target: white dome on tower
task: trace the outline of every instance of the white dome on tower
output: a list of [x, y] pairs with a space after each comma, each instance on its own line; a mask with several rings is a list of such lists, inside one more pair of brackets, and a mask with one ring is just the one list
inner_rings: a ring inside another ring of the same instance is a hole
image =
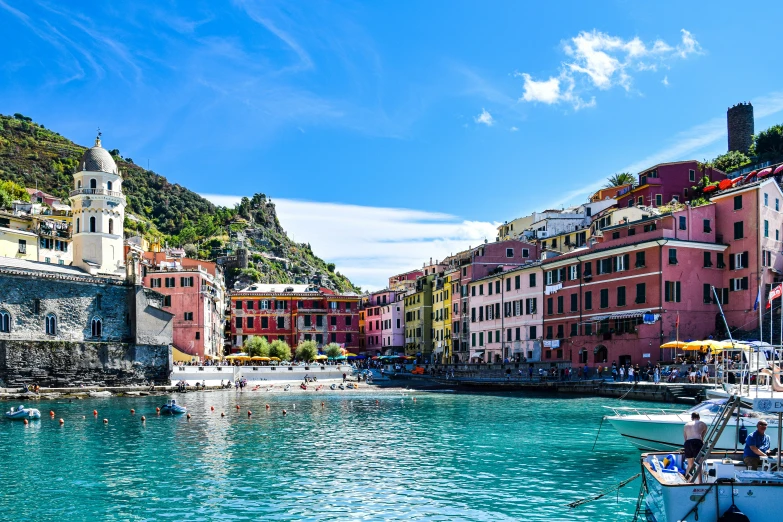
[[85, 171], [96, 172], [101, 172], [115, 174], [119, 174], [117, 166], [110, 153], [103, 148], [102, 149], [100, 137], [97, 137], [94, 146], [86, 150], [80, 161], [77, 172]]

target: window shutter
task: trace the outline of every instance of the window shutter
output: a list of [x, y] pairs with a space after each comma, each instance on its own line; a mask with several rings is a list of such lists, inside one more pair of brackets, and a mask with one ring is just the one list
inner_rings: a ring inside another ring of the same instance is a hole
[[581, 277], [581, 265], [578, 263], [577, 262], [576, 269], [576, 273], [577, 279], [580, 279]]
[[558, 270], [558, 282], [565, 281], [566, 279], [566, 268], [564, 267], [559, 269]]
[[735, 258], [734, 254], [730, 254], [729, 257], [729, 266], [730, 270], [735, 270]]
[[675, 302], [680, 302], [681, 300], [681, 284], [678, 280], [675, 284], [676, 290], [675, 288], [676, 298]]
[[611, 262], [611, 267], [610, 272], [613, 271], [617, 272], [617, 258], [613, 256], [611, 259], [612, 263]]
[[624, 270], [628, 270], [630, 267], [630, 256], [629, 254], [625, 254], [623, 257], [624, 265]]
[[748, 251], [746, 251], [742, 253], [742, 265], [744, 268], [748, 268], [749, 266], [749, 260]]
[[665, 282], [665, 300], [666, 302], [670, 302], [671, 301], [670, 288], [670, 282]]
[[741, 287], [743, 290], [747, 290], [748, 288], [748, 277], [743, 277], [741, 281]]

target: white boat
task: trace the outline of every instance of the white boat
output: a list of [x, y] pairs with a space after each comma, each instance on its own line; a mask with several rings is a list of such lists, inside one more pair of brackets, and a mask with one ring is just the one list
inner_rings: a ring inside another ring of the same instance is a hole
[[740, 453], [712, 453], [706, 456], [701, 475], [701, 483], [690, 483], [674, 467], [683, 467], [682, 454], [650, 453], [641, 455], [642, 472], [644, 476], [644, 514], [648, 521], [661, 522], [695, 521], [706, 522], [749, 520], [753, 522], [777, 522], [781, 519], [780, 510], [780, 501], [783, 496], [783, 472], [772, 470], [771, 462], [765, 462], [761, 471], [747, 470]]
[[18, 407], [12, 407], [11, 410], [5, 413], [5, 418], [13, 420], [38, 419], [42, 418], [39, 410], [34, 408], [25, 408], [22, 404]]
[[[690, 416], [691, 412], [698, 412], [702, 421], [710, 427], [715, 421], [727, 399], [711, 399], [684, 411], [649, 408], [617, 407], [606, 407], [615, 413], [604, 417], [621, 435], [638, 448], [644, 451], [679, 451], [683, 446], [683, 430], [685, 423], [691, 420]], [[742, 433], [747, 434], [754, 432], [758, 417], [764, 417], [768, 422], [768, 434], [776, 448], [779, 428], [777, 417], [764, 416], [743, 408], [739, 417], [732, 417], [715, 445], [715, 451], [733, 451], [744, 447]]]

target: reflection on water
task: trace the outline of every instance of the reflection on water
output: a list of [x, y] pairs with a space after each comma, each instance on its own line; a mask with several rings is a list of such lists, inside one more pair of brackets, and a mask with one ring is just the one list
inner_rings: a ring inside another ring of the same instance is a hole
[[[117, 398], [39, 403], [45, 418], [26, 427], [20, 422], [3, 421], [0, 426], [6, 459], [0, 470], [0, 519], [77, 520], [509, 520], [631, 520], [639, 485], [636, 481], [620, 491], [619, 503], [614, 495], [570, 511], [564, 504], [590, 495], [638, 472], [638, 453], [605, 423], [595, 452], [590, 452], [606, 404], [615, 404], [617, 400], [544, 398], [515, 395], [410, 394], [390, 393], [271, 394], [230, 392], [180, 395], [179, 401], [188, 407], [193, 417], [156, 417], [154, 408], [163, 404], [165, 398]], [[66, 421], [62, 427], [46, 415], [51, 408]]]

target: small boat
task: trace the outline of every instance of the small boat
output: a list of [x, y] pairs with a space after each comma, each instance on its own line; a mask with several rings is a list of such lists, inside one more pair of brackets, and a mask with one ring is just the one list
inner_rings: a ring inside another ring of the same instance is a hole
[[39, 410], [34, 408], [25, 408], [22, 404], [18, 408], [13, 406], [9, 412], [5, 412], [5, 418], [13, 420], [36, 419], [40, 419], [41, 415]]
[[187, 411], [186, 407], [176, 404], [176, 399], [170, 399], [166, 401], [166, 405], [162, 406], [160, 410], [161, 414], [169, 414], [173, 415], [186, 413]]

